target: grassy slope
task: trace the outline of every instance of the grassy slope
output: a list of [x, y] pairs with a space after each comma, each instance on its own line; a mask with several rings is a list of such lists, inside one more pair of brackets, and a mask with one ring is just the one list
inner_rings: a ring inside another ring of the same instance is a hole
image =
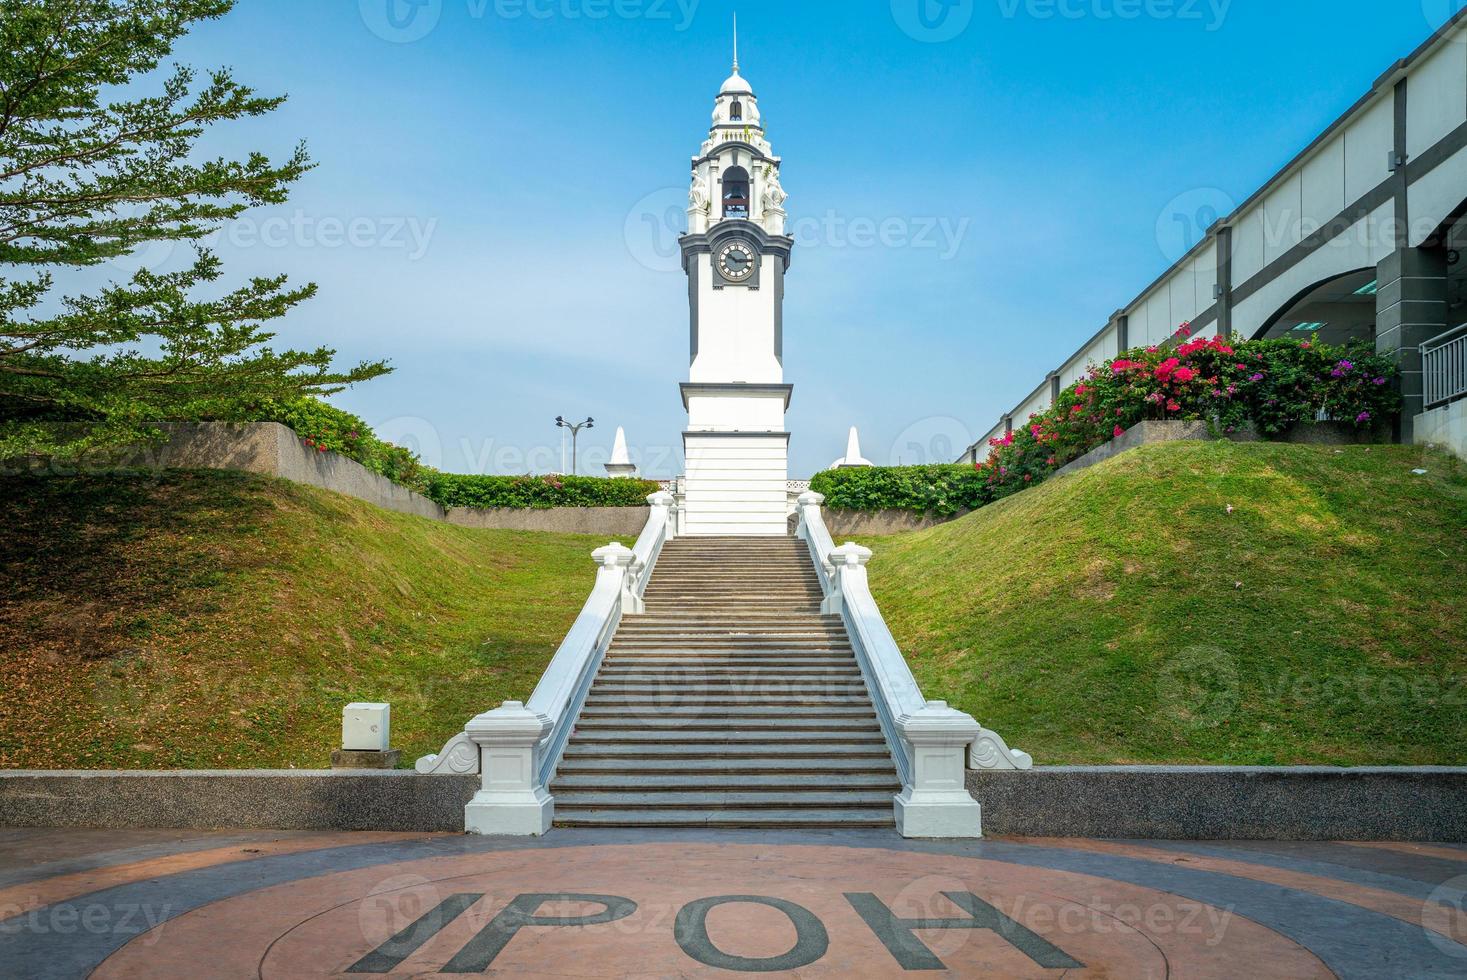
[[323, 767], [340, 737], [340, 707], [354, 700], [384, 700], [393, 704], [394, 742], [409, 760], [437, 748], [473, 714], [508, 698], [526, 698], [584, 600], [595, 576], [589, 552], [606, 540], [564, 535], [472, 530], [386, 512], [357, 501], [293, 484], [237, 474], [199, 473], [0, 481], [0, 753], [0, 768]]
[[1218, 443], [1148, 447], [1019, 495], [946, 526], [873, 542], [872, 586], [928, 697], [946, 697], [1046, 763], [1467, 764], [1467, 472], [1453, 458], [1404, 447], [1330, 448]]

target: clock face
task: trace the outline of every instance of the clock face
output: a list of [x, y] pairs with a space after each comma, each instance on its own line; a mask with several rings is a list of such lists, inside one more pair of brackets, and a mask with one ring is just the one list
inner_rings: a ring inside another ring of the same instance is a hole
[[728, 279], [735, 282], [743, 281], [751, 276], [755, 267], [755, 258], [753, 252], [747, 245], [737, 243], [724, 247], [719, 257], [719, 265], [724, 276]]

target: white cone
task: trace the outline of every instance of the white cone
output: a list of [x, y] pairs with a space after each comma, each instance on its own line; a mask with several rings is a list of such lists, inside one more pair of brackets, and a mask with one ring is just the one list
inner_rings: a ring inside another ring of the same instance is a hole
[[610, 461], [605, 465], [608, 475], [612, 477], [631, 477], [636, 475], [637, 467], [630, 460], [624, 429], [618, 426], [616, 432], [613, 449]]
[[832, 464], [831, 469], [867, 467], [874, 465], [862, 456], [859, 441], [859, 435], [856, 427], [852, 427], [849, 434], [847, 448], [845, 457], [837, 460]]

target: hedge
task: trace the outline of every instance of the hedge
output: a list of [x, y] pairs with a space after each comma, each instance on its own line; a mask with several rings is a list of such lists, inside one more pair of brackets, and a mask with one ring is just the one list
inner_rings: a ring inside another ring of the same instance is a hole
[[528, 509], [622, 507], [646, 506], [646, 498], [660, 489], [659, 484], [652, 481], [571, 476], [511, 477], [448, 474], [435, 472], [429, 476], [426, 495], [444, 507]]
[[381, 440], [362, 419], [316, 398], [301, 398], [288, 401], [266, 401], [251, 407], [244, 420], [277, 422], [293, 429], [308, 449], [321, 453], [334, 452], [356, 461], [373, 472], [426, 496], [444, 507], [531, 509], [646, 506], [646, 498], [661, 488], [652, 481], [583, 477], [509, 477], [445, 474], [425, 464], [412, 451]]
[[991, 499], [986, 475], [967, 465], [927, 465], [904, 467], [851, 468], [821, 472], [811, 481], [811, 490], [824, 495], [828, 508], [861, 511], [893, 509], [948, 516], [983, 506]]

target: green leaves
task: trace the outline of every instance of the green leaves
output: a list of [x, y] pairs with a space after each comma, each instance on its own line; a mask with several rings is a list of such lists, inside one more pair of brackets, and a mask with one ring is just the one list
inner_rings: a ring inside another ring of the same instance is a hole
[[516, 477], [461, 475], [434, 472], [428, 479], [427, 495], [444, 507], [531, 509], [547, 509], [559, 507], [645, 507], [647, 497], [658, 491], [659, 485], [653, 481], [566, 476]]
[[812, 479], [811, 490], [826, 496], [826, 506], [835, 509], [870, 511], [893, 509], [948, 516], [983, 506], [991, 500], [985, 477], [970, 466], [954, 465], [928, 465], [926, 466], [857, 468], [824, 471]]
[[[315, 295], [315, 285], [291, 286], [285, 276], [256, 278], [240, 288], [200, 295], [223, 278], [219, 260], [201, 247], [191, 268], [167, 274], [146, 270], [87, 296], [52, 296], [57, 273], [97, 265], [154, 242], [197, 242], [251, 206], [282, 203], [291, 185], [313, 166], [302, 143], [282, 162], [253, 151], [240, 160], [200, 158], [198, 141], [216, 125], [271, 113], [284, 98], [260, 96], [222, 69], [201, 77], [190, 67], [176, 65], [155, 94], [135, 94], [138, 77], [156, 69], [194, 22], [227, 14], [231, 0], [0, 0], [0, 459], [30, 454], [69, 455], [156, 437], [155, 423], [238, 416], [251, 403], [333, 392], [389, 371], [381, 361], [338, 371], [332, 349], [274, 351], [265, 325]], [[104, 102], [102, 86], [121, 88], [126, 98]]]

